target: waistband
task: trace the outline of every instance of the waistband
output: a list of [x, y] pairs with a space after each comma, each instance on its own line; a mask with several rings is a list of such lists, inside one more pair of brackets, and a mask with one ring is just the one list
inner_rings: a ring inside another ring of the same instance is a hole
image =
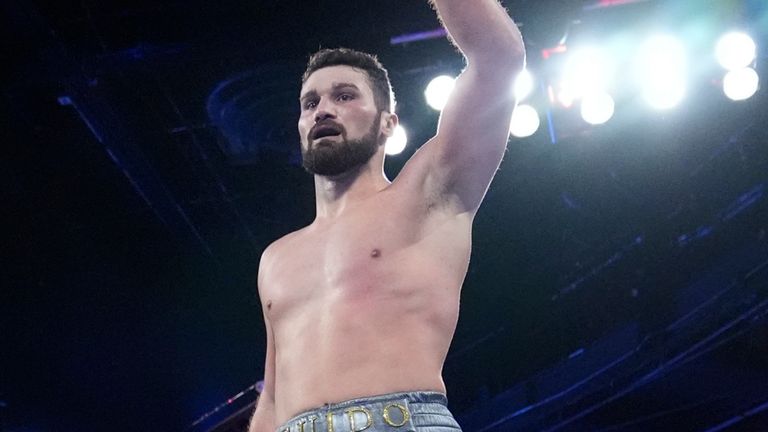
[[413, 429], [412, 418], [414, 414], [427, 413], [434, 413], [436, 409], [447, 413], [447, 399], [444, 394], [436, 392], [401, 392], [355, 399], [327, 405], [301, 413], [286, 422], [275, 431], [278, 432], [360, 432], [370, 429], [376, 431], [380, 430], [404, 432]]

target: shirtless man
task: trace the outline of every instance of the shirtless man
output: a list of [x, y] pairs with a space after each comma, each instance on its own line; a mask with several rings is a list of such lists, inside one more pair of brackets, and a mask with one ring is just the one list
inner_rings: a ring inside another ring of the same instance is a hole
[[311, 58], [300, 93], [301, 113], [298, 124], [305, 168], [315, 175], [316, 219], [308, 226], [279, 239], [265, 250], [260, 261], [258, 281], [267, 334], [265, 385], [250, 425], [250, 432], [296, 432], [423, 431], [456, 431], [460, 428], [447, 409], [442, 368], [457, 322], [460, 291], [469, 263], [472, 220], [505, 151], [514, 100], [509, 89], [524, 65], [524, 48], [519, 31], [497, 0], [432, 0], [448, 33], [468, 61], [441, 116], [436, 136], [424, 144], [391, 183], [383, 174], [384, 144], [399, 122], [386, 72], [373, 56], [345, 49], [320, 51]]

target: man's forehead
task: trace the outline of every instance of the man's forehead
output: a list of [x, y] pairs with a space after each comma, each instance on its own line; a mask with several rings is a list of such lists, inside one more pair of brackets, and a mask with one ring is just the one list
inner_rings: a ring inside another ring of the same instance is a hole
[[348, 66], [332, 66], [320, 69], [312, 73], [307, 79], [302, 86], [301, 93], [302, 96], [308, 93], [321, 91], [325, 89], [331, 89], [350, 85], [356, 87], [361, 90], [363, 90], [369, 87], [366, 73], [358, 69]]

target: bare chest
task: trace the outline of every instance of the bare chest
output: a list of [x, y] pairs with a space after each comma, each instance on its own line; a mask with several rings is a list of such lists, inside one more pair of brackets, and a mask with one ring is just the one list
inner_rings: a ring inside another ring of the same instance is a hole
[[417, 216], [395, 208], [385, 209], [377, 207], [355, 212], [330, 224], [311, 227], [292, 238], [271, 270], [267, 282], [271, 313], [277, 315], [307, 304], [327, 303], [331, 301], [352, 301], [390, 295], [393, 290], [402, 289], [412, 277], [408, 268], [412, 268], [420, 255], [423, 221]]

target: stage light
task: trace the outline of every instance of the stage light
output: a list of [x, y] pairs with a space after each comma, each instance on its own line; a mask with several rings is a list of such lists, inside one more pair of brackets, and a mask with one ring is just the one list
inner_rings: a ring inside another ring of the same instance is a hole
[[641, 48], [636, 65], [636, 69], [645, 98], [650, 105], [658, 109], [669, 109], [680, 103], [685, 95], [686, 91], [686, 84], [687, 62], [685, 48], [679, 40], [670, 36], [655, 36], [647, 41]]
[[532, 74], [526, 69], [520, 72], [520, 73], [515, 80], [514, 87], [514, 92], [515, 98], [519, 101], [521, 101], [528, 97], [534, 90], [534, 80]]
[[644, 93], [646, 101], [654, 108], [661, 110], [665, 110], [670, 109], [676, 106], [682, 101], [686, 94], [685, 81], [677, 77], [671, 76], [663, 80], [657, 80], [646, 87]]
[[540, 120], [539, 115], [535, 108], [529, 105], [518, 105], [513, 113], [511, 121], [510, 132], [513, 136], [520, 138], [528, 137], [534, 134], [538, 129], [540, 125]]
[[726, 75], [723, 81], [723, 90], [727, 97], [735, 101], [747, 100], [757, 92], [759, 85], [759, 77], [756, 71], [750, 67], [729, 71]]
[[441, 75], [430, 81], [424, 93], [427, 102], [429, 106], [438, 111], [441, 111], [445, 105], [455, 84], [455, 78], [445, 75]]
[[601, 51], [595, 48], [583, 48], [573, 53], [566, 63], [562, 79], [561, 92], [578, 99], [585, 95], [606, 90], [610, 86], [614, 69], [612, 65]]
[[558, 92], [556, 98], [557, 102], [563, 107], [567, 109], [572, 107], [576, 99], [576, 96], [571, 89], [567, 88], [561, 88]]
[[581, 114], [583, 119], [588, 123], [594, 125], [599, 125], [605, 123], [612, 118], [615, 108], [615, 103], [613, 98], [608, 93], [600, 92], [584, 96], [581, 103]]
[[756, 56], [756, 45], [753, 39], [747, 34], [740, 32], [731, 32], [721, 37], [716, 46], [715, 53], [718, 62], [725, 68], [729, 70], [741, 69], [750, 65], [754, 60]]
[[407, 142], [407, 134], [405, 130], [402, 125], [398, 125], [395, 129], [392, 136], [386, 141], [385, 146], [385, 153], [388, 155], [396, 155], [401, 153], [405, 149]]

